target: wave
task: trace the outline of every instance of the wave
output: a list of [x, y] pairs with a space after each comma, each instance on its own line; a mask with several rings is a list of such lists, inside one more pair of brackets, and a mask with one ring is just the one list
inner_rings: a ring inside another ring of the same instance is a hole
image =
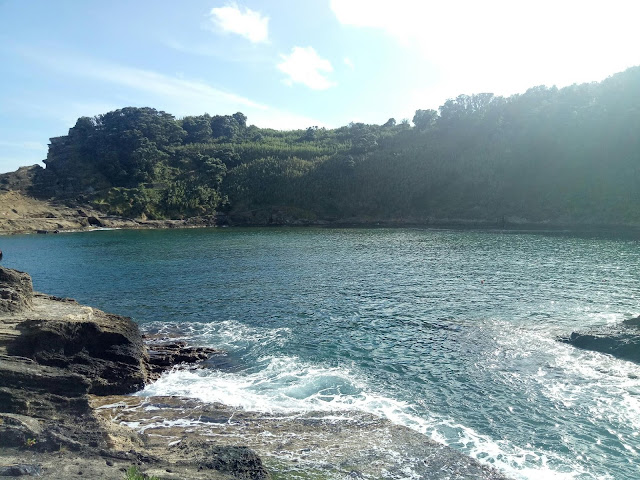
[[[375, 381], [356, 367], [331, 366], [306, 362], [294, 356], [276, 355], [264, 355], [237, 371], [225, 371], [206, 369], [176, 369], [165, 374], [156, 382], [137, 394], [141, 396], [183, 396], [210, 403], [219, 403], [251, 411], [294, 415], [301, 412], [330, 412], [348, 417], [349, 412], [364, 412], [379, 416], [419, 432], [436, 441], [453, 447], [484, 463], [494, 466], [515, 479], [530, 480], [568, 480], [602, 478], [609, 477], [589, 473], [582, 462], [568, 460], [566, 455], [543, 451], [531, 445], [519, 446], [505, 439], [496, 440], [456, 421], [449, 417], [418, 409], [410, 403], [394, 398], [382, 389], [376, 392]], [[161, 325], [156, 330], [180, 332], [184, 340], [224, 347], [231, 350], [243, 349], [266, 342], [275, 342], [284, 347], [289, 333], [287, 328], [272, 329], [247, 327], [233, 320], [215, 324]], [[576, 362], [575, 355], [568, 346], [551, 342], [543, 347], [553, 349], [558, 363], [554, 367], [566, 369], [586, 369], [588, 375], [596, 375], [604, 363], [593, 360]], [[538, 378], [536, 382], [546, 382], [545, 395], [566, 403], [572, 394], [556, 389], [561, 382]], [[616, 374], [631, 375], [623, 366], [609, 366]], [[525, 335], [519, 335], [509, 348], [517, 347], [518, 342], [528, 341]], [[634, 402], [628, 396], [621, 401]], [[589, 351], [582, 356], [594, 357]]]

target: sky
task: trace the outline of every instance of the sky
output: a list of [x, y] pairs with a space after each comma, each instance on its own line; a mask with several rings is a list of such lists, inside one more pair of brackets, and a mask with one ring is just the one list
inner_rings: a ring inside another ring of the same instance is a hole
[[640, 2], [634, 0], [248, 0], [244, 1], [192, 0], [181, 2], [164, 0], [0, 0], [0, 173], [41, 162], [46, 156], [49, 138], [66, 134], [80, 116], [94, 116], [127, 106], [148, 106], [182, 117], [189, 115], [245, 113], [249, 124], [280, 129], [306, 128], [310, 126], [339, 127], [353, 121], [381, 124], [390, 118], [411, 120], [416, 109], [438, 108], [446, 99], [465, 94], [489, 92], [504, 96], [525, 92], [528, 88], [598, 81], [640, 63]]

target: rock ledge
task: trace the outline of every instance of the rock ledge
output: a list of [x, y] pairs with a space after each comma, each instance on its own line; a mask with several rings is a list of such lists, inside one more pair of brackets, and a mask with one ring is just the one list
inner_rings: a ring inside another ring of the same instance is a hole
[[637, 363], [640, 363], [640, 316], [625, 320], [618, 325], [600, 327], [591, 329], [584, 332], [573, 332], [567, 337], [561, 337], [559, 340], [579, 348], [596, 351], [612, 355], [619, 358]]

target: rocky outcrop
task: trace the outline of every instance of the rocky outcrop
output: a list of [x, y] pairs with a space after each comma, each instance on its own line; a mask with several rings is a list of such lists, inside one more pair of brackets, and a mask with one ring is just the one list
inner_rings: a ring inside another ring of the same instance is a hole
[[638, 317], [626, 320], [617, 325], [600, 327], [583, 332], [573, 332], [567, 337], [562, 337], [559, 340], [579, 348], [596, 351], [612, 355], [616, 357], [638, 363], [640, 363], [640, 315]]
[[32, 282], [30, 276], [26, 273], [0, 267], [0, 313], [14, 312], [18, 312], [32, 306], [33, 291]]
[[[128, 318], [112, 315], [87, 307], [81, 307], [76, 302], [39, 295], [36, 299], [36, 310], [40, 310], [43, 314], [39, 315], [28, 314], [26, 318], [15, 326], [19, 334], [7, 348], [7, 352], [11, 355], [30, 358], [40, 365], [53, 366], [83, 377], [89, 382], [88, 393], [99, 394], [131, 393], [143, 388], [148, 376], [147, 360], [148, 355], [137, 326]], [[63, 318], [52, 318], [44, 313], [43, 308], [51, 309], [53, 305], [58, 313], [64, 313]]]
[[[3, 297], [1, 305], [6, 315], [0, 317], [0, 354], [4, 359], [0, 368], [0, 409], [7, 409], [6, 405], [12, 404], [11, 412], [17, 410], [25, 391], [54, 394], [59, 390], [74, 399], [85, 394], [106, 395], [134, 393], [159, 376], [161, 372], [178, 364], [201, 362], [216, 352], [212, 349], [190, 346], [179, 342], [155, 343], [148, 349], [137, 325], [129, 318], [111, 314], [79, 304], [73, 300], [33, 293], [31, 280], [28, 274], [0, 267], [0, 291]], [[17, 390], [12, 400], [8, 399], [7, 389]]]
[[155, 455], [146, 451], [143, 436], [111, 422], [96, 414], [92, 399], [135, 392], [157, 378], [166, 369], [200, 362], [219, 352], [209, 348], [191, 346], [173, 339], [155, 338], [145, 342], [136, 324], [129, 318], [110, 314], [79, 304], [73, 300], [34, 293], [29, 274], [0, 267], [0, 476], [34, 476], [56, 479], [81, 477], [122, 480], [124, 471], [136, 464], [143, 471], [153, 467], [163, 473], [160, 478], [224, 479], [241, 478], [269, 478], [260, 458], [250, 448], [239, 446], [207, 446], [207, 450], [183, 452], [178, 459], [170, 460], [158, 449]]

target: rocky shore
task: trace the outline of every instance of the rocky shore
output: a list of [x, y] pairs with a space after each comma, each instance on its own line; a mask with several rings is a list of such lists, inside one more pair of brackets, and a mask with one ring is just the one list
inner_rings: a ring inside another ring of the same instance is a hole
[[354, 412], [311, 412], [287, 415], [248, 412], [221, 405], [174, 397], [144, 397], [130, 395], [159, 377], [168, 368], [215, 368], [215, 358], [225, 354], [209, 348], [189, 346], [169, 338], [145, 338], [132, 320], [81, 305], [72, 300], [34, 293], [29, 275], [0, 267], [0, 476], [33, 476], [52, 479], [93, 478], [121, 480], [131, 465], [160, 479], [371, 478], [478, 479], [506, 479], [501, 473], [409, 429], [371, 415]]
[[299, 210], [273, 207], [240, 212], [187, 218], [154, 220], [145, 218], [128, 218], [105, 214], [94, 207], [69, 200], [66, 204], [59, 201], [37, 199], [19, 190], [7, 190], [0, 182], [0, 234], [49, 234], [106, 229], [151, 229], [192, 228], [222, 226], [253, 227], [277, 226], [298, 227], [325, 227], [400, 228], [404, 227], [526, 231], [538, 232], [542, 231], [559, 232], [567, 231], [597, 234], [609, 234], [613, 232], [638, 238], [640, 228], [636, 225], [608, 225], [542, 222], [532, 222], [522, 218], [509, 217], [486, 220], [476, 220], [460, 218], [440, 218], [404, 217], [392, 218], [358, 217], [319, 219]]
[[212, 349], [190, 346], [169, 339], [146, 342], [135, 323], [125, 317], [110, 314], [82, 305], [70, 299], [59, 298], [33, 292], [31, 280], [28, 274], [0, 267], [0, 477], [28, 475], [54, 479], [85, 478], [122, 479], [129, 466], [139, 465], [142, 471], [152, 464], [157, 469], [174, 472], [161, 478], [232, 478], [235, 471], [230, 464], [245, 472], [245, 478], [266, 478], [266, 471], [255, 454], [242, 450], [219, 450], [218, 470], [228, 469], [226, 473], [209, 472], [198, 473], [204, 468], [199, 460], [186, 454], [172, 461], [161, 455], [151, 457], [144, 446], [144, 437], [97, 414], [93, 406], [96, 398], [133, 393], [154, 380], [166, 369], [191, 366], [221, 353]]
[[108, 215], [84, 204], [71, 206], [63, 203], [36, 199], [16, 191], [0, 191], [0, 234], [22, 234], [29, 233], [50, 234], [101, 229], [145, 229], [168, 228], [182, 228], [212, 226], [216, 224], [216, 219], [208, 217], [199, 217], [180, 220], [166, 220], [134, 219]]

